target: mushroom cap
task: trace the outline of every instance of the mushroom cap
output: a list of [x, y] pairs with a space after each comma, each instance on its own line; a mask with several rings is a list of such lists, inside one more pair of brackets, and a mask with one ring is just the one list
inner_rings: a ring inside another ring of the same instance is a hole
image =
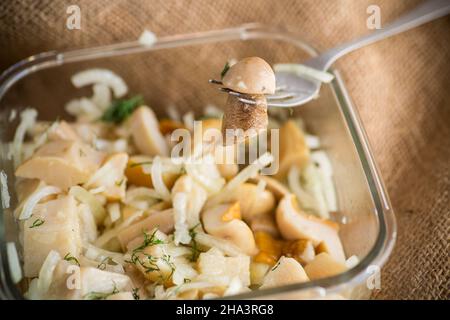
[[247, 94], [274, 94], [276, 85], [275, 82], [275, 75], [270, 65], [264, 60], [258, 57], [249, 57], [241, 60], [232, 66], [230, 68], [225, 75], [222, 80], [224, 87], [228, 88], [235, 91]]

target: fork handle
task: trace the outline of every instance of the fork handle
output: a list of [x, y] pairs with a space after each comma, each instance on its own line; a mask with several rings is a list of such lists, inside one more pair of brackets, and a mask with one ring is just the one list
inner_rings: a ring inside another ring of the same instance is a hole
[[352, 51], [386, 38], [411, 29], [438, 18], [447, 15], [450, 11], [450, 0], [428, 0], [417, 7], [408, 13], [403, 15], [393, 22], [381, 29], [378, 29], [369, 34], [343, 44], [337, 47], [328, 50], [316, 57], [305, 62], [305, 64], [319, 70], [325, 71], [339, 58]]

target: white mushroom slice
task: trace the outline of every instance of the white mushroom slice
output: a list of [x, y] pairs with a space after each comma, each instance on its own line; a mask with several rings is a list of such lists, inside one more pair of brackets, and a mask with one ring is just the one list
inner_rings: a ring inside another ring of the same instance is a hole
[[290, 195], [283, 198], [279, 204], [276, 213], [276, 220], [281, 234], [284, 238], [289, 240], [306, 239], [311, 240], [314, 246], [320, 246], [325, 251], [338, 261], [345, 262], [345, 254], [338, 233], [338, 225], [332, 221], [321, 219], [311, 215], [302, 214], [296, 203], [295, 195]]
[[348, 269], [345, 264], [333, 258], [330, 254], [324, 252], [319, 254], [309, 263], [305, 266], [305, 270], [309, 278], [312, 280], [333, 276], [344, 272]]
[[274, 195], [276, 200], [278, 201], [282, 199], [285, 196], [291, 193], [287, 187], [277, 180], [269, 176], [264, 176], [258, 175], [257, 177], [249, 179], [249, 183], [250, 182], [257, 184], [261, 182], [259, 181], [263, 181], [267, 184], [265, 189], [269, 191]]
[[142, 235], [144, 231], [148, 232], [156, 228], [162, 232], [167, 233], [173, 232], [174, 228], [174, 224], [173, 209], [169, 209], [163, 211], [151, 213], [148, 217], [138, 222], [133, 224], [126, 228], [120, 231], [118, 238], [121, 244], [122, 248], [126, 248], [128, 243], [132, 240]]
[[274, 237], [278, 237], [279, 235], [278, 227], [277, 227], [274, 216], [272, 215], [260, 215], [262, 216], [257, 216], [252, 219], [250, 223], [250, 226], [253, 232], [257, 232], [260, 231], [265, 232], [270, 234]]
[[213, 248], [208, 251], [200, 254], [197, 263], [199, 272], [198, 281], [204, 281], [211, 282], [224, 287], [229, 285], [233, 278], [239, 278], [243, 286], [247, 286], [250, 285], [250, 258], [244, 255], [240, 255], [235, 257], [225, 257], [223, 253], [217, 248]]
[[283, 286], [298, 283], [309, 281], [309, 279], [305, 271], [299, 262], [298, 263], [295, 259], [282, 256], [274, 267], [268, 272], [264, 278], [262, 286], [260, 288], [262, 289]]
[[157, 155], [168, 156], [169, 152], [168, 147], [164, 138], [159, 129], [158, 121], [153, 111], [147, 106], [141, 106], [133, 112], [130, 120], [130, 124], [133, 140], [138, 150], [145, 155], [153, 156]]
[[224, 202], [233, 202], [238, 201], [240, 205], [240, 208], [243, 220], [249, 223], [257, 216], [266, 215], [270, 213], [274, 210], [276, 204], [274, 195], [268, 190], [259, 191], [257, 185], [250, 183], [243, 183], [233, 190], [224, 196]]
[[57, 251], [63, 257], [68, 253], [75, 257], [79, 255], [81, 251], [81, 242], [80, 227], [76, 202], [73, 196], [68, 195], [66, 196], [60, 196], [57, 200], [52, 200], [36, 206], [31, 217], [25, 221], [23, 229], [24, 263], [25, 276], [30, 277], [36, 277], [46, 257], [51, 250]]
[[222, 80], [224, 86], [235, 91], [248, 94], [273, 94], [275, 91], [275, 75], [270, 65], [264, 60], [258, 57], [249, 57], [241, 60], [229, 68]]
[[81, 140], [73, 128], [65, 121], [61, 121], [55, 125], [50, 127], [48, 133], [48, 139], [51, 141], [66, 140], [77, 141]]
[[101, 270], [94, 267], [79, 267], [64, 260], [59, 262], [54, 271], [53, 280], [46, 298], [49, 299], [75, 299], [98, 300], [103, 300], [114, 294], [124, 291], [131, 291], [133, 287], [131, 280], [128, 276], [123, 274]]
[[[235, 213], [236, 208], [235, 205], [226, 204], [216, 206], [205, 211], [202, 214], [203, 225], [207, 233], [220, 238], [228, 240], [241, 249], [245, 253], [249, 255], [254, 255], [257, 250], [255, 240], [252, 231], [246, 223], [239, 219], [239, 212], [237, 218]], [[239, 205], [236, 209], [239, 210]]]
[[93, 189], [101, 187], [105, 188], [100, 194], [104, 195], [109, 201], [125, 199], [126, 179], [124, 174], [128, 161], [128, 153], [118, 153], [109, 157], [101, 167], [95, 173], [84, 186], [86, 189]]
[[15, 176], [27, 178], [36, 178], [44, 181], [48, 184], [56, 186], [66, 190], [70, 187], [79, 184], [87, 182], [99, 167], [103, 160], [104, 155], [96, 151], [85, 144], [75, 141], [55, 141], [47, 143], [37, 150], [37, 151], [32, 157], [17, 168]]

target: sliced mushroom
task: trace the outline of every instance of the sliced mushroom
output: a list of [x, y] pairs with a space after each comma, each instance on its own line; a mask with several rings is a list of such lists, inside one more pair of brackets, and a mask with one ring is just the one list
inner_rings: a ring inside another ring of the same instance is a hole
[[333, 258], [330, 254], [324, 252], [319, 254], [309, 263], [305, 266], [305, 270], [309, 278], [312, 280], [329, 277], [345, 272], [347, 268], [345, 264]]
[[68, 123], [64, 121], [60, 121], [56, 126], [51, 128], [48, 133], [48, 139], [53, 141], [64, 140], [70, 140], [75, 141], [80, 140], [80, 138], [75, 131]]
[[169, 152], [165, 139], [159, 130], [159, 123], [153, 111], [147, 106], [141, 106], [133, 112], [130, 121], [130, 123], [133, 140], [138, 150], [145, 155], [153, 156], [157, 155], [168, 156]]
[[48, 292], [45, 298], [50, 299], [104, 299], [111, 295], [117, 291], [130, 291], [133, 289], [131, 280], [128, 276], [123, 274], [101, 270], [95, 267], [78, 267], [62, 259], [57, 265], [53, 273], [53, 279]]
[[[233, 257], [226, 257], [218, 248], [212, 248], [206, 252], [201, 253], [197, 261], [197, 266], [199, 273], [198, 280], [210, 282], [225, 287], [230, 283], [233, 278], [239, 278], [243, 286], [248, 286], [250, 283], [250, 258], [245, 255], [241, 255]], [[221, 289], [225, 291], [225, 288]], [[222, 291], [217, 293], [223, 293]]]
[[81, 252], [81, 234], [76, 201], [74, 197], [70, 195], [61, 196], [57, 199], [36, 205], [33, 211], [33, 215], [24, 222], [23, 231], [24, 261], [24, 266], [25, 276], [33, 278], [37, 276], [42, 265], [51, 250], [55, 250], [63, 257], [68, 253], [75, 257], [79, 256]]
[[279, 137], [280, 137], [279, 146], [279, 166], [278, 171], [275, 176], [276, 178], [281, 179], [285, 178], [289, 170], [292, 166], [296, 166], [300, 169], [304, 168], [308, 164], [310, 156], [310, 151], [306, 143], [306, 140], [304, 134], [297, 124], [293, 120], [289, 120], [281, 127]]
[[271, 215], [267, 214], [268, 215], [262, 215], [253, 217], [250, 223], [251, 228], [253, 232], [265, 232], [272, 235], [274, 237], [278, 237], [279, 233], [274, 216], [270, 214]]
[[[153, 158], [148, 156], [136, 155], [129, 158], [128, 164], [125, 170], [125, 174], [128, 180], [128, 183], [132, 185], [141, 186], [151, 188], [153, 188], [153, 184], [152, 182], [151, 175], [143, 171], [143, 169], [146, 164], [152, 163]], [[169, 189], [172, 188], [175, 182], [180, 175], [175, 172], [165, 170], [162, 174], [163, 182]]]
[[[244, 136], [241, 138], [245, 139], [256, 134], [262, 130], [266, 130], [268, 124], [267, 107], [267, 102], [264, 94], [273, 94], [275, 91], [275, 76], [273, 71], [269, 64], [259, 57], [250, 57], [241, 60], [232, 66], [223, 77], [222, 82], [225, 88], [241, 93], [240, 97], [233, 95], [229, 95], [225, 108], [222, 124], [222, 131], [224, 136], [227, 136], [227, 129], [235, 130], [239, 129], [243, 130]], [[241, 98], [255, 101], [255, 104], [249, 104], [238, 99]], [[225, 141], [226, 145], [230, 142]]]
[[100, 194], [104, 195], [110, 201], [120, 200], [125, 197], [126, 187], [126, 180], [124, 172], [128, 162], [128, 153], [117, 153], [110, 156], [84, 186], [87, 189], [92, 189], [101, 187], [105, 189]]
[[306, 239], [310, 239], [315, 247], [323, 243], [323, 246], [332, 257], [338, 261], [345, 262], [345, 256], [342, 244], [338, 234], [338, 225], [335, 223], [328, 220], [320, 219], [314, 216], [305, 214], [301, 212], [296, 202], [296, 199], [294, 195], [290, 195], [283, 198], [279, 204], [276, 213], [276, 219], [281, 235], [286, 239], [291, 240]]
[[207, 233], [220, 238], [228, 240], [238, 247], [244, 252], [249, 255], [252, 255], [256, 253], [256, 246], [254, 237], [252, 232], [248, 225], [244, 222], [235, 214], [230, 214], [230, 211], [235, 210], [236, 207], [233, 207], [233, 204], [225, 204], [223, 205], [219, 205], [206, 210], [202, 214], [203, 225]]
[[282, 253], [284, 256], [291, 257], [295, 259], [303, 265], [304, 265], [312, 261], [315, 257], [315, 250], [312, 241], [303, 239], [298, 240], [293, 240], [287, 241], [283, 244]]
[[267, 274], [264, 279], [262, 284], [261, 289], [276, 287], [298, 283], [309, 281], [309, 279], [305, 271], [299, 262], [292, 258], [285, 257], [281, 257], [277, 263]]
[[[227, 180], [229, 180], [237, 174], [239, 170], [239, 168], [236, 162], [236, 149], [234, 145], [226, 146], [220, 145], [216, 145], [214, 151], [214, 156], [216, 161], [217, 167], [222, 177], [223, 177]], [[221, 133], [222, 120], [217, 118], [211, 118], [200, 121], [202, 125], [201, 138], [202, 143], [216, 142], [215, 141], [211, 141], [214, 137], [216, 133]], [[218, 130], [215, 132], [209, 131], [211, 130]]]
[[274, 196], [277, 201], [281, 200], [282, 198], [290, 193], [289, 189], [279, 181], [269, 176], [265, 176], [259, 175], [257, 177], [249, 179], [249, 183], [250, 182], [257, 184], [261, 181], [265, 181], [266, 185], [265, 189], [273, 193]]
[[242, 217], [246, 222], [251, 223], [254, 217], [270, 214], [275, 208], [276, 203], [275, 198], [271, 192], [267, 190], [260, 191], [257, 185], [250, 183], [243, 183], [238, 187], [224, 197], [224, 202], [232, 202], [239, 201]]
[[36, 178], [44, 181], [48, 184], [56, 186], [65, 189], [75, 185], [87, 182], [100, 166], [104, 158], [104, 154], [96, 151], [86, 144], [75, 141], [52, 141], [45, 144], [40, 148], [36, 152], [32, 157], [17, 168], [15, 176], [27, 178]]
[[200, 213], [205, 202], [207, 198], [207, 194], [206, 190], [189, 175], [184, 175], [177, 180], [174, 185], [171, 191], [173, 199], [177, 193], [185, 193], [187, 196], [186, 219], [187, 224], [189, 228], [196, 226], [200, 220]]
[[167, 209], [167, 210], [156, 212], [151, 213], [148, 217], [122, 230], [118, 235], [118, 239], [123, 249], [125, 249], [130, 241], [142, 235], [143, 231], [148, 232], [156, 228], [165, 233], [169, 233], [173, 232], [174, 226], [173, 209]]

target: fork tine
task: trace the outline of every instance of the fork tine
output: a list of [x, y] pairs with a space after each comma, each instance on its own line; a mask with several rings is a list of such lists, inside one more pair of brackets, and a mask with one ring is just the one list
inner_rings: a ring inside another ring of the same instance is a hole
[[266, 99], [269, 101], [277, 100], [281, 100], [293, 97], [297, 96], [296, 95], [296, 93], [292, 92], [287, 92], [287, 93], [275, 95], [270, 95], [266, 96]]
[[209, 79], [208, 82], [214, 84], [222, 85], [223, 84], [222, 81], [213, 79]]
[[239, 98], [238, 100], [244, 103], [249, 104], [256, 104], [256, 101], [243, 98]]

